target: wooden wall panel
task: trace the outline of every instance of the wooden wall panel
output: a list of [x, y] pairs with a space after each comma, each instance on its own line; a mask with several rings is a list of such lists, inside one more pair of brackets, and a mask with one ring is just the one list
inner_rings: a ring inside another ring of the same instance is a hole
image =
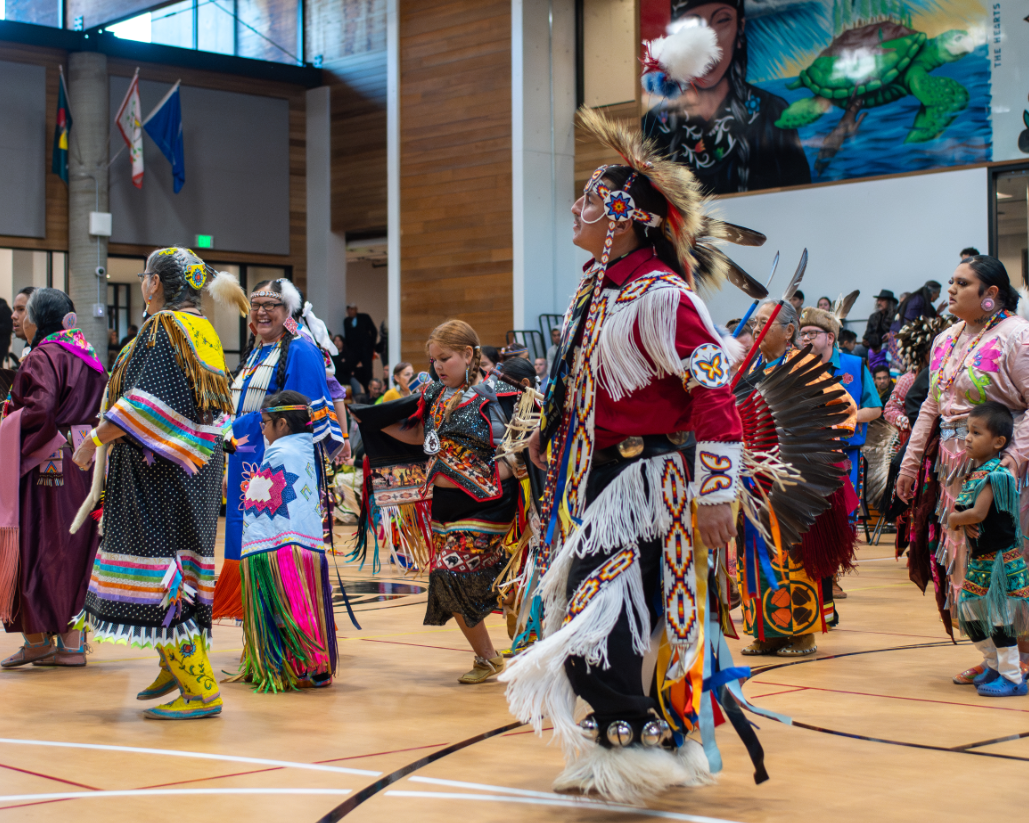
[[[605, 164], [616, 164], [621, 162], [618, 154], [603, 146], [579, 126], [577, 117], [576, 124], [575, 172], [575, 196], [579, 197], [585, 184], [598, 167]], [[634, 101], [603, 107], [603, 112], [612, 119], [638, 125], [640, 119], [638, 106]]]
[[431, 329], [451, 316], [463, 319], [476, 328], [484, 344], [500, 345], [513, 322], [511, 196], [511, 21], [509, 0], [400, 0], [401, 285], [402, 359], [424, 363], [424, 342]]
[[325, 75], [331, 88], [332, 214], [332, 230], [339, 233], [378, 232], [386, 233], [387, 218], [386, 95], [387, 64], [385, 49], [343, 57], [325, 65]]

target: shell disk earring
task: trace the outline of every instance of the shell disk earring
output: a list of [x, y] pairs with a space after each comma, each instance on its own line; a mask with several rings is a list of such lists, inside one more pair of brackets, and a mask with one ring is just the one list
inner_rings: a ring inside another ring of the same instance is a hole
[[990, 297], [985, 297], [981, 302], [981, 309], [986, 313], [992, 313], [996, 307], [995, 301]]

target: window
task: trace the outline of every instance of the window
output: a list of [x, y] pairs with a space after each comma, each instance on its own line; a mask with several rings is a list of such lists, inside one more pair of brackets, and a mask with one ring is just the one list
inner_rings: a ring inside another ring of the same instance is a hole
[[301, 0], [182, 0], [105, 27], [116, 36], [138, 41], [298, 65], [298, 12]]

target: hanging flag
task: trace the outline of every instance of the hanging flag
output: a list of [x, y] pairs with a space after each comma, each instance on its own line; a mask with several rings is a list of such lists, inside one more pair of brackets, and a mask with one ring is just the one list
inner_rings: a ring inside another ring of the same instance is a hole
[[138, 87], [138, 69], [137, 69], [115, 118], [116, 124], [128, 148], [132, 167], [132, 181], [137, 188], [141, 188], [144, 172], [142, 133], [141, 119], [142, 115]]
[[68, 166], [69, 138], [72, 122], [63, 70], [60, 73], [58, 102], [52, 154], [52, 172], [60, 176], [67, 185], [69, 179]]
[[149, 115], [143, 123], [144, 129], [171, 164], [174, 183], [174, 192], [179, 193], [185, 181], [183, 130], [179, 86], [179, 81], [174, 86]]

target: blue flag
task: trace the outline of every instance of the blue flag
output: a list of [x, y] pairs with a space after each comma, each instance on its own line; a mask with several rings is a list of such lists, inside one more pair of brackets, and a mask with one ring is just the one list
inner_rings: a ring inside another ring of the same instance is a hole
[[178, 82], [154, 109], [143, 124], [143, 128], [171, 164], [174, 183], [174, 193], [178, 193], [184, 184], [185, 179], [183, 130], [179, 86]]

